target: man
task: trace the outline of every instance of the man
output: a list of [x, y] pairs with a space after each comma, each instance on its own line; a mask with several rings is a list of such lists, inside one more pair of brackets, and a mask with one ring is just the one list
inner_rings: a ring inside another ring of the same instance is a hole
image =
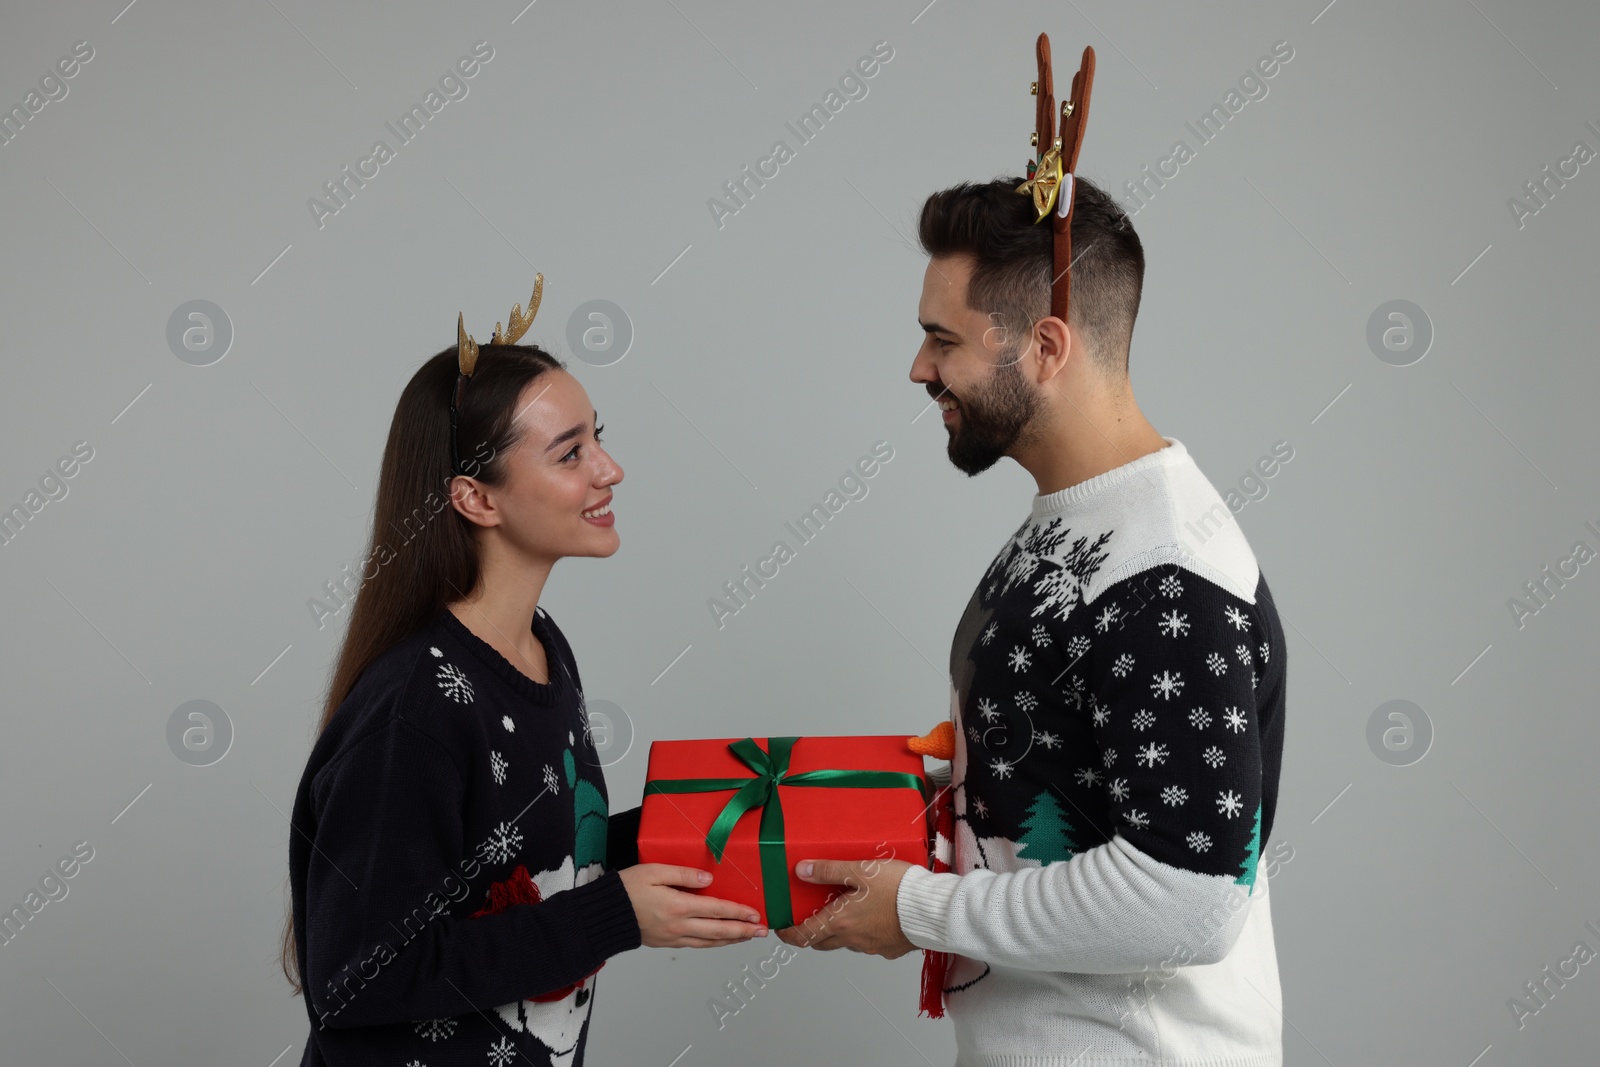
[[1286, 648], [1274, 601], [1244, 535], [1181, 442], [1157, 433], [1134, 401], [1126, 367], [1144, 269], [1142, 246], [1126, 215], [1104, 192], [1079, 176], [1071, 222], [1074, 257], [1068, 322], [1051, 314], [1051, 235], [1013, 178], [943, 190], [924, 202], [919, 239], [930, 256], [918, 314], [925, 338], [910, 371], [942, 408], [951, 463], [973, 476], [1008, 456], [1034, 476], [1038, 489], [1025, 520], [985, 571], [957, 628], [951, 650], [953, 841], [951, 871], [942, 874], [905, 862], [801, 861], [796, 873], [808, 881], [849, 886], [842, 903], [779, 935], [788, 943], [898, 957], [916, 947], [951, 954], [941, 985], [963, 1064], [1281, 1065], [1281, 997], [1265, 872], [1257, 864], [1274, 819], [1284, 724]]

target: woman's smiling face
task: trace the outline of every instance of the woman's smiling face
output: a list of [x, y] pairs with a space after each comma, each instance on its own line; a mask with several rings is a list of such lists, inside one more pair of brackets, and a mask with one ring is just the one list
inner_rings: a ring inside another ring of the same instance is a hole
[[611, 509], [612, 486], [623, 479], [623, 471], [600, 445], [600, 429], [585, 389], [569, 372], [554, 369], [539, 376], [523, 390], [513, 422], [521, 429], [520, 439], [505, 455], [505, 478], [501, 486], [481, 486], [493, 502], [501, 534], [524, 555], [552, 561], [565, 556], [610, 556], [621, 544]]

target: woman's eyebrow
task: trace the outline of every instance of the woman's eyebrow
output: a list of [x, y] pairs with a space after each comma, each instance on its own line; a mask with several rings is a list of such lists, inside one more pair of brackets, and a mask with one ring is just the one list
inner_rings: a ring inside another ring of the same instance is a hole
[[[579, 435], [588, 427], [584, 424], [578, 424], [555, 436], [545, 450], [547, 452], [559, 445]], [[597, 412], [592, 412], [593, 416], [597, 419]]]

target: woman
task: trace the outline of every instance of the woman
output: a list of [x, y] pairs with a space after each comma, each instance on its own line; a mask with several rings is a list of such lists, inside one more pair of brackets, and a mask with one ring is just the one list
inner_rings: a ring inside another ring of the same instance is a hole
[[606, 788], [590, 735], [578, 667], [562, 632], [538, 601], [553, 564], [565, 556], [610, 556], [620, 544], [609, 505], [623, 472], [605, 451], [586, 392], [557, 359], [537, 347], [516, 345], [537, 309], [542, 275], [526, 315], [514, 306], [510, 330], [479, 347], [458, 322], [458, 345], [433, 357], [413, 376], [398, 402], [383, 457], [369, 554], [314, 746], [295, 799], [290, 848], [292, 920], [284, 940], [284, 971], [305, 999], [312, 1026], [302, 1065], [507, 1065], [582, 1064], [596, 973], [609, 957], [637, 946], [702, 947], [736, 943], [767, 933], [750, 907], [691, 892], [711, 882], [709, 871], [636, 862], [637, 809], [609, 823]]

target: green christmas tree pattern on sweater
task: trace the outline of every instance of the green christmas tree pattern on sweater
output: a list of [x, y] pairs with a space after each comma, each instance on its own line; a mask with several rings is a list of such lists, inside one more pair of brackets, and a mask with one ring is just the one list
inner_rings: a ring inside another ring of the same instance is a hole
[[1234, 884], [1245, 885], [1249, 888], [1249, 894], [1253, 896], [1253, 890], [1259, 858], [1262, 805], [1258, 802], [1251, 839], [1247, 844], [1245, 854], [1241, 864], [1241, 871]]
[[1053, 862], [1069, 860], [1076, 852], [1078, 847], [1072, 835], [1076, 831], [1049, 790], [1038, 793], [1027, 810], [1027, 815], [1021, 824], [1023, 832], [1018, 841], [1018, 857], [1037, 860], [1043, 866]]
[[590, 863], [605, 863], [607, 856], [607, 839], [608, 807], [605, 799], [591, 782], [578, 777], [573, 751], [569, 748], [562, 753], [566, 780], [573, 794], [575, 843], [574, 868], [581, 871]]

